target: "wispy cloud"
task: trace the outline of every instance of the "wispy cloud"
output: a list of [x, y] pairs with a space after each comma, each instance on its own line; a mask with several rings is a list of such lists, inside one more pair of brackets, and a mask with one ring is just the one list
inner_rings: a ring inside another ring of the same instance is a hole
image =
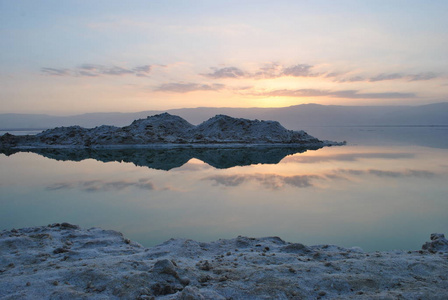
[[151, 70], [151, 65], [145, 65], [137, 66], [133, 68], [128, 68], [120, 66], [112, 65], [114, 66], [107, 66], [96, 64], [89, 64], [85, 63], [71, 69], [61, 68], [51, 68], [45, 67], [41, 68], [41, 73], [46, 75], [57, 76], [87, 77], [112, 76], [118, 76], [133, 75], [141, 77], [147, 77]]
[[287, 77], [289, 76], [294, 77], [314, 77], [320, 75], [312, 71], [313, 66], [308, 64], [299, 64], [291, 66], [284, 66], [280, 64], [276, 63], [268, 63], [254, 71], [251, 72], [243, 70], [240, 68], [233, 66], [221, 68], [212, 67], [213, 72], [204, 74], [200, 74], [210, 78], [218, 79], [225, 78], [235, 78], [270, 79], [274, 78]]
[[298, 64], [298, 65], [287, 67], [283, 69], [281, 74], [285, 76], [303, 77], [316, 76], [317, 76], [317, 74], [313, 74], [310, 70], [314, 67], [313, 66], [305, 64]]
[[343, 83], [346, 82], [354, 82], [367, 81], [369, 80], [361, 76], [354, 76], [346, 78], [341, 78], [337, 76], [331, 76], [334, 77], [338, 77], [335, 80], [335, 81]]
[[278, 63], [272, 62], [273, 63], [268, 63], [264, 65], [261, 67], [250, 76], [257, 79], [271, 78], [275, 78], [280, 77], [281, 71], [282, 73], [283, 66]]
[[199, 75], [215, 79], [222, 79], [226, 78], [241, 79], [247, 78], [254, 79], [272, 79], [286, 77], [316, 77], [332, 79], [336, 82], [346, 83], [357, 82], [374, 82], [394, 80], [416, 81], [429, 80], [438, 78], [443, 74], [439, 74], [432, 72], [425, 72], [413, 74], [407, 74], [404, 72], [382, 73], [375, 75], [359, 75], [355, 74], [349, 75], [353, 72], [323, 71], [317, 71], [318, 66], [305, 63], [301, 63], [287, 66], [276, 62], [272, 62], [264, 65], [255, 70], [248, 71], [236, 66], [230, 66], [221, 68], [211, 67], [212, 72], [201, 74]]
[[429, 80], [440, 77], [440, 74], [432, 73], [434, 72], [427, 72], [425, 73], [421, 73], [413, 75], [409, 75], [409, 81], [416, 81]]
[[205, 74], [201, 74], [205, 76], [216, 79], [223, 78], [231, 78], [246, 77], [247, 75], [245, 72], [240, 69], [236, 67], [227, 67], [223, 68], [219, 68], [221, 69], [216, 68], [212, 68], [214, 71], [210, 73]]
[[206, 84], [190, 83], [178, 82], [176, 83], [169, 83], [163, 84], [159, 86], [154, 90], [156, 91], [167, 92], [182, 93], [186, 93], [196, 91], [216, 91], [221, 90], [225, 88], [225, 85], [221, 84]]
[[388, 74], [383, 73], [369, 79], [370, 82], [380, 81], [389, 80], [400, 79], [404, 77], [404, 75], [399, 73], [396, 73]]
[[377, 75], [369, 77], [365, 77], [356, 75], [349, 77], [344, 77], [340, 75], [330, 76], [327, 75], [327, 77], [335, 77], [334, 81], [343, 83], [346, 82], [357, 82], [361, 81], [368, 82], [374, 82], [396, 80], [404, 80], [409, 82], [414, 81], [423, 81], [440, 78], [443, 74], [437, 74], [433, 72], [423, 72], [415, 74], [391, 73], [381, 73]]
[[68, 69], [48, 68], [44, 67], [46, 68], [41, 68], [41, 72], [46, 75], [55, 76], [70, 76], [70, 70]]

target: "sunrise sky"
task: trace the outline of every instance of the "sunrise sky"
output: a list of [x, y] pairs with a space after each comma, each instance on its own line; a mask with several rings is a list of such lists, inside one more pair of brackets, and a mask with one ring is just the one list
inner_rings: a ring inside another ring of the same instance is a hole
[[448, 0], [327, 1], [129, 1], [42, 1], [0, 0], [0, 113], [47, 113], [64, 115], [89, 112], [131, 112], [144, 110], [207, 106], [212, 107], [277, 107], [308, 103], [347, 105], [414, 105], [448, 101]]

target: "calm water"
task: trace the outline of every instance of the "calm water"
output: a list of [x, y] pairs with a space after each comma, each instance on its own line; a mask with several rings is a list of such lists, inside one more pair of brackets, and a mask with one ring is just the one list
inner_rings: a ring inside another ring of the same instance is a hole
[[258, 151], [219, 150], [119, 151], [41, 151], [37, 153], [14, 153], [0, 154], [0, 229], [36, 226], [65, 221], [87, 227], [100, 227], [121, 231], [128, 237], [147, 246], [158, 244], [172, 237], [179, 237], [205, 241], [239, 236], [278, 236], [288, 241], [315, 244], [331, 243], [349, 247], [359, 246], [369, 251], [393, 249], [419, 249], [432, 232], [448, 232], [448, 128], [335, 128], [315, 127], [306, 129], [311, 134], [324, 139], [347, 140], [349, 145], [341, 147], [330, 147], [292, 154], [291, 149], [262, 149]]

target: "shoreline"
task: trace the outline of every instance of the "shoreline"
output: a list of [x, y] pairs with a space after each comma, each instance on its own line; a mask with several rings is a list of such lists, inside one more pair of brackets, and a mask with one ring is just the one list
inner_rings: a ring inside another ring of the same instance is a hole
[[332, 245], [305, 246], [299, 243], [288, 243], [277, 237], [254, 238], [242, 237], [205, 243], [182, 239], [172, 239], [154, 247], [146, 248], [126, 238], [119, 232], [97, 228], [82, 229], [78, 226], [66, 223], [45, 226], [0, 231], [0, 298], [5, 299], [213, 299], [395, 299], [446, 299], [448, 292], [448, 242], [442, 234], [431, 234], [431, 240], [423, 245], [422, 250], [414, 251], [404, 251], [400, 250], [368, 253], [359, 248], [345, 248]]
[[323, 141], [320, 143], [245, 143], [222, 142], [200, 143], [162, 143], [140, 144], [120, 144], [98, 145], [85, 146], [81, 145], [55, 145], [43, 144], [23, 145], [7, 147], [3, 147], [6, 149], [17, 150], [44, 149], [75, 149], [73, 150], [82, 149], [157, 149], [198, 148], [254, 148], [303, 148], [312, 149], [316, 148], [346, 145], [346, 142]]

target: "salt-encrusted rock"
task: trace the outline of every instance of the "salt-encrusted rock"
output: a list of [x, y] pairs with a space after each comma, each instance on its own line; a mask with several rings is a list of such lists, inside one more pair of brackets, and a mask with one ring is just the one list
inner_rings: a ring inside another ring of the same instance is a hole
[[83, 229], [69, 223], [57, 223], [47, 226], [0, 231], [0, 299], [220, 299], [434, 299], [446, 299], [448, 294], [448, 266], [446, 240], [442, 234], [432, 234], [431, 241], [422, 246], [429, 251], [397, 251], [366, 253], [355, 248], [345, 248], [332, 245], [307, 246], [299, 243], [288, 243], [276, 237], [257, 238], [241, 237], [207, 243], [181, 239], [172, 239], [160, 245], [146, 249], [137, 243], [124, 238], [120, 232], [95, 228]]
[[194, 287], [186, 287], [179, 295], [177, 298], [179, 300], [205, 300], [205, 297], [200, 293], [198, 288]]
[[422, 249], [434, 252], [441, 251], [448, 252], [448, 241], [445, 237], [444, 234], [433, 233], [430, 237], [431, 241], [430, 242], [426, 242], [422, 247]]
[[156, 262], [154, 266], [153, 271], [160, 273], [171, 275], [177, 277], [178, 275], [176, 269], [174, 265], [171, 261], [167, 259], [163, 259]]
[[280, 250], [289, 253], [306, 253], [310, 252], [310, 249], [304, 245], [300, 243], [291, 243], [281, 248]]
[[57, 148], [61, 147], [76, 148], [86, 148], [112, 146], [170, 144], [293, 144], [304, 146], [321, 146], [343, 144], [326, 141], [321, 141], [309, 135], [303, 131], [294, 131], [286, 129], [276, 121], [264, 121], [235, 118], [223, 115], [218, 115], [197, 126], [192, 125], [180, 117], [171, 115], [167, 113], [163, 113], [135, 121], [128, 126], [120, 128], [112, 126], [102, 126], [89, 129], [78, 126], [60, 127], [46, 130], [34, 136], [14, 136], [8, 133], [0, 137], [0, 149], [21, 148]]

